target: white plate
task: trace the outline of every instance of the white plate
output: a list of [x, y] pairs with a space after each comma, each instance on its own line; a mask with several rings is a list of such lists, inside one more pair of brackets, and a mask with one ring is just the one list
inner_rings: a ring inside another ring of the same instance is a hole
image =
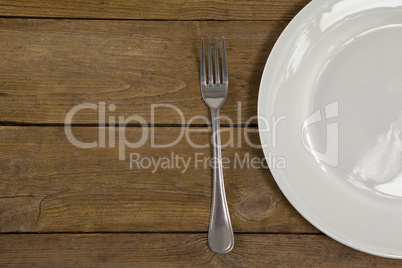
[[258, 107], [260, 134], [265, 156], [271, 165], [271, 172], [283, 192], [297, 210], [316, 227], [338, 241], [358, 250], [385, 257], [402, 258], [402, 62], [402, 0], [314, 0], [295, 17], [282, 34], [271, 53], [265, 68], [260, 88]]

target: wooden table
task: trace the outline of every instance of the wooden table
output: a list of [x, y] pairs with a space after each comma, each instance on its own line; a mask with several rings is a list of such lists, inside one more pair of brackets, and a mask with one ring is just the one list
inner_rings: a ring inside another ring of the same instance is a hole
[[[322, 234], [299, 215], [279, 190], [268, 170], [262, 166], [232, 166], [224, 170], [227, 196], [235, 235], [235, 248], [231, 253], [223, 255], [215, 254], [208, 249], [207, 236], [211, 199], [211, 169], [196, 161], [195, 156], [211, 157], [210, 147], [193, 148], [186, 137], [196, 144], [208, 144], [211, 135], [209, 125], [202, 117], [209, 118], [209, 110], [200, 97], [199, 78], [200, 37], [226, 36], [230, 83], [229, 96], [221, 112], [234, 122], [223, 120], [223, 144], [232, 139], [233, 143], [223, 149], [223, 155], [232, 164], [247, 157], [256, 161], [263, 158], [261, 149], [251, 147], [248, 142], [259, 144], [256, 121], [247, 124], [249, 119], [256, 114], [259, 83], [266, 60], [274, 43], [287, 24], [309, 0], [169, 1], [156, 0], [66, 1], [37, 0], [33, 1], [0, 1], [0, 192], [0, 266], [109, 266], [113, 267], [138, 266], [187, 266], [191, 265], [239, 267], [294, 266], [361, 266], [402, 264], [398, 261], [368, 255], [346, 247]], [[79, 148], [68, 140], [64, 124], [69, 111], [78, 105], [90, 104], [77, 112], [72, 119], [71, 131], [74, 138], [92, 148]], [[171, 165], [154, 170], [149, 162], [160, 157], [169, 159]], [[119, 147], [124, 138], [132, 143], [145, 139], [144, 144], [138, 148]], [[132, 115], [138, 116], [124, 128], [115, 126], [112, 120], [122, 123]], [[191, 159], [187, 168], [173, 164], [174, 159]], [[177, 141], [176, 145], [164, 148], [154, 147]]]

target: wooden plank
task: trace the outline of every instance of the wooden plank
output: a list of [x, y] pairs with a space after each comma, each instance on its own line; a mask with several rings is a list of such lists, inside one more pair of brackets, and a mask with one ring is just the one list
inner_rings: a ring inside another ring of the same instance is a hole
[[[234, 124], [244, 124], [251, 117], [256, 115], [259, 85], [262, 72], [271, 49], [286, 24], [285, 22], [182, 22], [160, 21], [108, 21], [0, 19], [0, 111], [0, 122], [9, 121], [21, 123], [64, 123], [67, 113], [75, 106], [85, 103], [92, 103], [98, 105], [102, 102], [115, 105], [115, 111], [111, 111], [106, 108], [107, 115], [127, 117], [133, 115], [141, 116], [147, 123], [166, 124], [184, 124], [197, 115], [209, 118], [209, 110], [201, 99], [199, 81], [200, 36], [225, 36], [226, 40], [229, 74], [229, 95], [221, 113], [231, 119]], [[83, 109], [76, 113], [72, 123], [95, 124], [99, 122], [99, 109]], [[158, 104], [174, 105], [183, 114], [183, 121], [177, 110], [170, 107], [155, 107], [152, 119], [152, 106]], [[191, 123], [206, 124], [205, 120], [198, 119]]]
[[[210, 148], [196, 149], [189, 145], [186, 135], [173, 147], [163, 148], [152, 148], [151, 143], [151, 132], [154, 136], [155, 144], [161, 145], [173, 142], [180, 136], [181, 127], [149, 129], [145, 145], [136, 149], [126, 148], [124, 160], [119, 160], [119, 139], [125, 140], [116, 133], [116, 147], [110, 147], [106, 136], [106, 148], [79, 149], [68, 141], [63, 127], [0, 127], [0, 232], [199, 232], [208, 230], [209, 217], [211, 201], [211, 187]], [[248, 145], [239, 127], [233, 135], [233, 146], [223, 148], [225, 184], [234, 231], [242, 232], [317, 233], [319, 232], [300, 216], [281, 193], [268, 170], [257, 162], [263, 159], [262, 151]], [[76, 127], [72, 130], [75, 138], [83, 142], [91, 142], [98, 141], [99, 129], [95, 127]], [[206, 129], [190, 128], [193, 133], [187, 133], [191, 142], [200, 145], [210, 142], [210, 133], [205, 132]], [[134, 142], [139, 141], [143, 133], [141, 128], [132, 127], [125, 130], [127, 140]], [[257, 131], [250, 130], [248, 137], [252, 143], [257, 144], [259, 140]], [[227, 144], [231, 135], [227, 129], [222, 132], [222, 144]], [[132, 158], [132, 168], [130, 168], [130, 154], [135, 154]], [[157, 169], [152, 161], [161, 163]], [[188, 163], [185, 170], [182, 158]]]
[[266, 1], [252, 0], [243, 0], [227, 2], [223, 0], [209, 1], [186, 0], [174, 1], [153, 0], [153, 1], [140, 0], [136, 1], [119, 0], [103, 1], [99, 0], [85, 1], [68, 1], [64, 0], [60, 1], [43, 0], [27, 1], [12, 1], [0, 0], [1, 9], [0, 16], [48, 17], [69, 18], [90, 18], [109, 19], [164, 20], [288, 20], [294, 17], [298, 11], [307, 4], [310, 0], [289, 0], [285, 1], [277, 0]]
[[402, 260], [394, 260], [369, 255], [349, 248], [323, 235], [283, 235], [261, 234], [235, 234], [235, 246], [232, 252], [225, 254], [215, 254], [210, 251], [207, 244], [206, 234], [29, 234], [9, 235], [0, 235], [0, 263], [4, 266], [31, 266], [70, 267], [76, 265], [80, 267], [134, 267], [185, 267], [192, 266], [215, 267], [374, 267], [389, 267], [402, 264]]

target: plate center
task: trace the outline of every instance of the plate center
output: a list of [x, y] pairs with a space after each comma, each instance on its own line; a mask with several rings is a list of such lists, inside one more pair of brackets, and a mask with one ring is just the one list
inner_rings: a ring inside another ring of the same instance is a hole
[[[309, 130], [312, 138], [311, 146], [323, 154], [327, 153], [337, 143], [338, 165], [330, 170], [337, 173], [337, 178], [344, 178], [360, 188], [382, 195], [397, 197], [402, 197], [402, 51], [402, 25], [391, 25], [386, 27], [381, 27], [359, 35], [346, 43], [337, 50], [329, 53], [327, 62], [316, 82], [313, 105], [315, 109], [322, 110], [322, 122], [313, 125]], [[336, 130], [338, 133], [330, 133]]]

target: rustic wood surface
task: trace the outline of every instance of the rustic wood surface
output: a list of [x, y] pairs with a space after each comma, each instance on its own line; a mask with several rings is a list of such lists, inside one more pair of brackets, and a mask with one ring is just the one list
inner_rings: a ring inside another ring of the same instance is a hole
[[[266, 60], [276, 40], [289, 21], [310, 0], [224, 1], [145, 0], [81, 1], [0, 1], [0, 267], [95, 267], [155, 267], [217, 266], [222, 267], [302, 267], [321, 266], [328, 267], [351, 266], [356, 267], [401, 265], [401, 261], [376, 257], [353, 250], [325, 236], [304, 219], [289, 203], [279, 189], [267, 168], [262, 166], [239, 168], [245, 156], [260, 162], [263, 157], [261, 149], [250, 146], [247, 141], [258, 144], [259, 139], [255, 121], [248, 127], [248, 120], [256, 115], [259, 84]], [[175, 141], [184, 128], [192, 143], [208, 144], [210, 140], [209, 112], [200, 95], [199, 82], [199, 53], [201, 36], [222, 36], [226, 37], [230, 83], [228, 99], [222, 109], [223, 123], [222, 143], [226, 143], [233, 133], [233, 144], [224, 148], [222, 153], [229, 163], [224, 171], [228, 202], [235, 234], [235, 249], [227, 255], [213, 254], [206, 243], [211, 199], [211, 169], [195, 162], [196, 153], [202, 157], [211, 157], [211, 147], [194, 149], [185, 137], [171, 148], [153, 148], [150, 143], [165, 144]], [[99, 107], [103, 101], [108, 108], [113, 103], [115, 111], [106, 110], [106, 127], [100, 125], [99, 110], [83, 109], [72, 120], [72, 133], [80, 142], [100, 142], [98, 133], [106, 133], [105, 147], [86, 149], [74, 147], [67, 138], [64, 125], [67, 112], [78, 104], [91, 103]], [[140, 129], [139, 122], [132, 121], [125, 131], [127, 140], [134, 142], [146, 131], [146, 143], [138, 148], [128, 148], [120, 155], [120, 133], [109, 118], [128, 117], [132, 115], [140, 116], [150, 125]], [[180, 157], [191, 159], [186, 170], [182, 167], [146, 168], [130, 167], [130, 154], [149, 159]], [[181, 111], [183, 119], [170, 107], [156, 107], [153, 118], [150, 111], [155, 104], [171, 104]]]
[[12, 1], [1, 0], [0, 3], [1, 10], [0, 15], [6, 16], [29, 17], [83, 18], [104, 19], [124, 19], [147, 20], [255, 20], [288, 20], [293, 18], [310, 0], [272, 0], [268, 1], [260, 0], [245, 0], [231, 1], [219, 0], [209, 1], [187, 0], [138, 0], [134, 1], [124, 0], [113, 0], [107, 1], [99, 0], [83, 1], [85, 0], [72, 1], [60, 0], [62, 1], [42, 0], [25, 1], [21, 0]]
[[[0, 112], [3, 121], [23, 123], [63, 123], [67, 112], [76, 105], [87, 102], [97, 104], [101, 101], [116, 105], [115, 114], [127, 117], [134, 114], [141, 116], [148, 122], [159, 124], [186, 124], [191, 117], [202, 115], [209, 118], [209, 110], [200, 97], [199, 76], [199, 50], [201, 36], [225, 36], [227, 45], [230, 93], [221, 113], [231, 118], [234, 124], [243, 124], [257, 113], [257, 102], [260, 79], [269, 53], [276, 40], [286, 25], [285, 22], [223, 22], [119, 21], [105, 21], [6, 19], [0, 19], [0, 72], [2, 76], [0, 83]], [[97, 111], [86, 109], [78, 112], [72, 123], [91, 124], [98, 123]], [[155, 117], [151, 118], [151, 104], [166, 103], [176, 106], [183, 113], [184, 123], [176, 111], [170, 108], [155, 108]], [[206, 124], [203, 120], [192, 122]], [[241, 103], [241, 111], [237, 108]], [[240, 112], [241, 119], [237, 120]]]
[[[194, 159], [202, 159], [211, 155], [210, 148], [189, 150], [190, 146], [185, 138], [172, 148], [150, 148], [150, 140], [140, 149], [126, 149], [126, 160], [119, 160], [119, 147], [81, 149], [74, 146], [66, 139], [63, 127], [0, 127], [0, 165], [2, 172], [2, 178], [0, 186], [0, 210], [3, 214], [0, 220], [0, 232], [129, 232], [206, 232], [208, 228], [211, 196], [211, 168]], [[314, 233], [318, 232], [296, 212], [280, 192], [269, 171], [260, 165], [241, 167], [245, 157], [263, 159], [262, 151], [246, 145], [245, 137], [242, 133], [241, 145], [224, 148], [222, 153], [230, 162], [225, 170], [227, 193], [234, 229], [238, 232]], [[171, 159], [172, 155], [191, 160], [186, 170], [177, 166], [156, 169], [147, 162], [143, 165], [134, 163], [131, 170], [129, 153], [140, 153], [142, 158], [163, 157]], [[168, 144], [179, 137], [181, 128], [175, 127], [154, 128], [155, 141], [159, 144]], [[74, 136], [81, 141], [92, 142], [98, 138], [98, 127], [78, 127], [73, 129]], [[211, 133], [201, 132], [206, 128], [189, 128], [191, 132], [188, 137], [194, 144], [208, 144]], [[142, 133], [142, 128], [132, 127], [126, 129], [127, 140], [136, 140]], [[250, 129], [249, 139], [254, 145], [258, 143], [258, 134], [255, 129]], [[230, 133], [222, 130], [222, 145], [229, 141]], [[239, 133], [234, 133], [234, 140], [238, 140]]]
[[194, 266], [211, 267], [367, 267], [375, 265], [379, 267], [394, 267], [400, 263], [399, 261], [369, 255], [356, 251], [351, 250], [324, 235], [248, 234], [235, 234], [236, 245], [232, 252], [225, 254], [215, 254], [209, 250], [205, 234], [132, 234], [15, 234], [3, 235], [0, 241], [0, 257], [2, 264], [10, 266], [33, 266], [70, 267], [74, 265], [82, 267], [186, 267], [190, 264]]

